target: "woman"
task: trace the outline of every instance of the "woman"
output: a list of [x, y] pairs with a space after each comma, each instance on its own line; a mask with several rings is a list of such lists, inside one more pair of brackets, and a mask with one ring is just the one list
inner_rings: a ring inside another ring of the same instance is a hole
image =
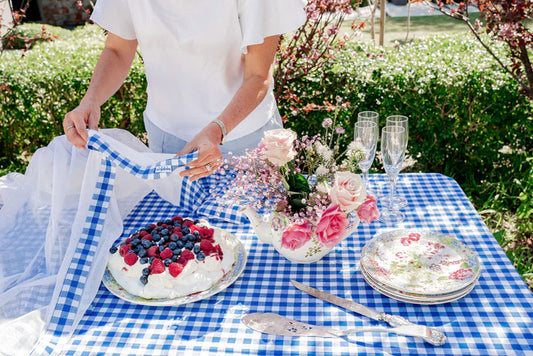
[[305, 20], [304, 3], [299, 0], [100, 0], [96, 4], [91, 19], [108, 31], [105, 47], [98, 61], [89, 87], [79, 106], [66, 115], [63, 124], [67, 139], [78, 148], [84, 148], [87, 140], [87, 128], [97, 129], [100, 116], [100, 107], [120, 86], [126, 77], [139, 46], [145, 66], [148, 98], [144, 119], [151, 149], [156, 152], [184, 154], [198, 150], [198, 156], [182, 174], [194, 180], [210, 175], [221, 164], [223, 155], [229, 152], [237, 154], [257, 145], [266, 130], [282, 127], [273, 92], [272, 74], [274, 58], [281, 34], [296, 30]]

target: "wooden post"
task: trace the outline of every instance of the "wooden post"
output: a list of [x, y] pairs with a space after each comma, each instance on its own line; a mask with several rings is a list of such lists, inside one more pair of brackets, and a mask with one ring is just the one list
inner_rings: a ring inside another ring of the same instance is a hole
[[379, 41], [379, 45], [382, 46], [384, 45], [384, 37], [385, 25], [385, 21], [386, 11], [385, 13], [386, 0], [380, 0], [380, 26]]

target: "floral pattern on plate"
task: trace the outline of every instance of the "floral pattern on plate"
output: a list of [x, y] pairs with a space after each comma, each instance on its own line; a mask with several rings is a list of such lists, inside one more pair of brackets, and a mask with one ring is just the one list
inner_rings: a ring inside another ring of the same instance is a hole
[[125, 290], [113, 277], [106, 267], [102, 281], [106, 288], [113, 294], [123, 300], [136, 304], [155, 306], [173, 306], [195, 302], [212, 296], [224, 290], [236, 281], [244, 269], [247, 261], [245, 249], [240, 241], [233, 235], [233, 234], [225, 233], [231, 245], [233, 250], [235, 261], [231, 269], [214, 285], [205, 291], [181, 297], [169, 299], [146, 299], [132, 294]]
[[361, 257], [361, 266], [371, 279], [393, 290], [424, 296], [430, 296], [451, 294], [467, 287], [476, 282], [480, 274], [480, 263], [476, 254], [466, 245], [454, 237], [431, 231], [411, 229], [407, 230], [397, 230], [386, 232], [375, 237], [364, 246]]

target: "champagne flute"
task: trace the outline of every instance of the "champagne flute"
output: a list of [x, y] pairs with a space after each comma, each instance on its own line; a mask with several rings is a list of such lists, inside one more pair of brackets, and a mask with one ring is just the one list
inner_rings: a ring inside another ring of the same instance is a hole
[[379, 137], [379, 131], [377, 123], [373, 121], [359, 121], [355, 124], [354, 135], [354, 139], [362, 144], [365, 150], [365, 158], [358, 164], [363, 174], [363, 180], [367, 195], [377, 196], [372, 192], [370, 191], [369, 186], [368, 173], [375, 157], [376, 150]]
[[379, 115], [377, 112], [373, 111], [363, 111], [358, 113], [358, 121], [371, 121], [375, 122], [378, 126], [379, 128]]
[[[409, 133], [409, 120], [407, 116], [401, 115], [391, 115], [386, 118], [386, 126], [400, 126], [404, 128], [406, 132], [405, 146], [405, 150], [407, 150], [408, 141]], [[399, 194], [395, 194], [394, 198], [393, 203], [398, 209], [405, 207], [407, 204], [407, 199], [403, 196]]]
[[396, 224], [401, 222], [405, 219], [405, 215], [397, 209], [399, 208], [393, 204], [395, 194], [397, 178], [403, 163], [406, 146], [407, 136], [405, 128], [398, 126], [386, 126], [382, 129], [381, 144], [381, 151], [384, 168], [389, 178], [390, 184], [388, 206], [382, 208], [380, 219], [384, 224]]

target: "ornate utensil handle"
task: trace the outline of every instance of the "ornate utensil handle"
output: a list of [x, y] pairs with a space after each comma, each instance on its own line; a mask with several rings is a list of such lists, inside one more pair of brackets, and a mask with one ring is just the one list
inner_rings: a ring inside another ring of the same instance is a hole
[[[446, 337], [444, 333], [434, 328], [426, 327], [428, 336], [422, 337], [425, 341], [435, 346], [442, 346], [446, 341]], [[394, 327], [402, 325], [415, 325], [406, 319], [400, 316], [396, 315], [391, 315], [384, 313], [379, 313], [379, 320], [385, 321], [390, 325]]]

